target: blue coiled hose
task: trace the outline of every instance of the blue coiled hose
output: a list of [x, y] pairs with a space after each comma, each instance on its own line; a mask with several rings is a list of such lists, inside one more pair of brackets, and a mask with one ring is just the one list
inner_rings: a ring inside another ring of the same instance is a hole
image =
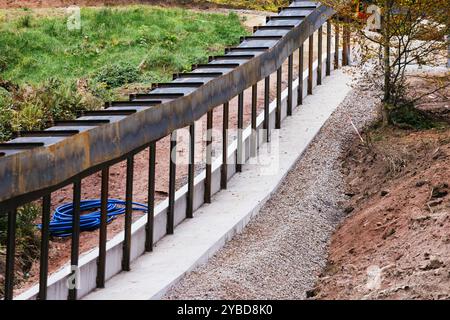
[[[50, 234], [55, 237], [66, 237], [71, 236], [72, 232], [73, 210], [73, 203], [69, 203], [57, 207], [53, 216], [50, 222]], [[99, 210], [89, 213], [80, 215], [80, 231], [92, 231], [97, 229], [100, 227], [101, 213], [100, 209], [101, 207], [101, 200], [85, 200], [80, 203], [81, 212], [98, 209]], [[109, 223], [118, 216], [125, 213], [125, 201], [114, 199], [109, 199], [107, 203], [107, 223]], [[140, 203], [133, 203], [132, 211], [140, 211], [147, 212], [149, 208], [145, 205]], [[42, 228], [41, 223], [37, 227]]]

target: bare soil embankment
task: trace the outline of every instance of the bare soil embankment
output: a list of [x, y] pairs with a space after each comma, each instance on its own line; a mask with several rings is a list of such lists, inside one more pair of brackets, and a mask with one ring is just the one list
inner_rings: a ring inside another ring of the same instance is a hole
[[[315, 290], [309, 293], [317, 299], [450, 299], [450, 130], [447, 125], [441, 128], [421, 131], [393, 128], [370, 130], [370, 143], [363, 144], [360, 140], [355, 140], [348, 150], [343, 160], [343, 172], [346, 183], [346, 193], [349, 198], [346, 204], [346, 212], [350, 214], [334, 235], [330, 246], [327, 266], [322, 274]], [[433, 118], [440, 114], [446, 114], [449, 107], [448, 91], [442, 95], [433, 94], [418, 108], [433, 110]], [[424, 84], [419, 81], [416, 86], [418, 91], [424, 91]]]

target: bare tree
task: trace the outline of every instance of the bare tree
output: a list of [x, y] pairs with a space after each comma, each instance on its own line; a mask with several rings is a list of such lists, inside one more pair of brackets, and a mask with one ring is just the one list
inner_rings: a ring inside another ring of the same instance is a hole
[[[378, 64], [376, 68], [382, 77], [371, 77], [383, 92], [383, 122], [387, 125], [390, 121], [390, 112], [405, 102], [408, 90], [408, 84], [406, 77], [408, 68], [414, 65], [419, 68], [424, 65], [445, 65], [447, 61], [448, 42], [446, 37], [450, 32], [450, 22], [449, 18], [450, 4], [449, 0], [375, 0], [362, 2], [358, 1], [338, 0], [322, 0], [323, 4], [334, 7], [342, 21], [347, 21], [348, 27], [353, 30], [359, 41], [364, 61], [375, 59]], [[450, 85], [448, 72], [439, 90]], [[368, 19], [361, 11], [371, 14]], [[374, 27], [376, 30], [368, 30]]]

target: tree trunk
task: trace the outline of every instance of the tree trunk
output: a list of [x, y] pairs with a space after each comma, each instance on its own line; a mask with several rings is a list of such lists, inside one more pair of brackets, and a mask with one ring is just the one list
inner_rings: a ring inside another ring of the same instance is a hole
[[391, 92], [392, 92], [390, 55], [390, 29], [389, 31], [390, 23], [390, 18], [392, 7], [392, 0], [385, 0], [385, 8], [384, 14], [382, 18], [382, 25], [383, 51], [384, 79], [384, 88], [383, 109], [382, 113], [383, 117], [383, 124], [384, 126], [388, 125], [390, 121], [389, 116], [389, 112], [386, 105], [391, 102]]

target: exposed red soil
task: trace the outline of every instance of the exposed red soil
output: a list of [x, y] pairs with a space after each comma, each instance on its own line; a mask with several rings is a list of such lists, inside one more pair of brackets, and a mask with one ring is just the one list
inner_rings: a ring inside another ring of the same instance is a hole
[[[320, 277], [317, 287], [312, 293], [316, 299], [450, 299], [450, 128], [422, 131], [407, 131], [396, 129], [378, 129], [371, 132], [372, 142], [367, 145], [357, 141], [350, 147], [343, 161], [343, 170], [347, 185], [346, 193], [351, 198], [344, 206], [346, 211], [351, 213], [334, 234], [330, 245], [328, 265]], [[439, 104], [443, 101], [427, 101], [426, 104]]]

